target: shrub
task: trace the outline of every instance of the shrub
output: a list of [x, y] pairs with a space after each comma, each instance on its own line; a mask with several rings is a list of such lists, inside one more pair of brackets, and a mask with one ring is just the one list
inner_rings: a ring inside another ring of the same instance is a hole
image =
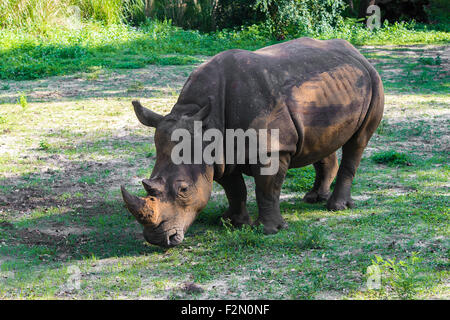
[[390, 151], [379, 152], [374, 154], [371, 158], [374, 162], [391, 166], [400, 166], [411, 165], [409, 158], [406, 154], [397, 152], [393, 150], [388, 150]]
[[448, 26], [450, 19], [450, 2], [447, 0], [430, 0], [428, 5], [423, 7], [428, 17], [428, 21], [432, 23], [436, 23], [447, 24]]
[[303, 1], [287, 0], [282, 0], [278, 1], [272, 0], [256, 0], [255, 8], [264, 13], [266, 17], [266, 22], [273, 35], [278, 39], [283, 39], [288, 35], [301, 35], [319, 33], [326, 31], [337, 25], [342, 23], [343, 19], [342, 15], [345, 8], [345, 4], [343, 0], [329, 1], [331, 0], [307, 0]]
[[237, 26], [249, 26], [255, 24], [259, 24], [264, 21], [265, 17], [264, 13], [259, 10], [255, 10], [255, 5], [257, 0], [220, 0], [217, 5], [216, 12], [216, 18], [215, 20], [217, 29], [221, 30], [225, 28], [234, 28]]
[[182, 27], [186, 29], [197, 29], [203, 31], [211, 31], [215, 29], [215, 24], [217, 0], [155, 0], [148, 13], [151, 17], [163, 20], [166, 19], [171, 21], [174, 25]]

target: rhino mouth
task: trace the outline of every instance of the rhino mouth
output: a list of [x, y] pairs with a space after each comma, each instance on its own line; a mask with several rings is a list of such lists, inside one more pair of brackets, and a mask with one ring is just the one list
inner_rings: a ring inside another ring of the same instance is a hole
[[179, 228], [173, 228], [166, 230], [159, 231], [154, 229], [155, 230], [148, 230], [147, 227], [144, 231], [144, 238], [148, 243], [152, 244], [166, 248], [170, 248], [179, 245], [184, 239], [184, 233], [183, 229]]

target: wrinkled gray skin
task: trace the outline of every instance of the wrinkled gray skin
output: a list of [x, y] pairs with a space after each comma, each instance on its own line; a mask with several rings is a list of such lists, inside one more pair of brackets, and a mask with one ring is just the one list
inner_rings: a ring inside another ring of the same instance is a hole
[[[199, 212], [206, 206], [211, 193], [213, 180], [223, 186], [230, 206], [222, 216], [236, 226], [245, 224], [263, 224], [265, 234], [272, 234], [288, 226], [280, 214], [279, 202], [280, 190], [288, 169], [313, 164], [316, 171], [314, 187], [304, 196], [304, 201], [312, 203], [326, 200], [328, 210], [340, 210], [353, 206], [350, 191], [353, 179], [367, 143], [381, 120], [384, 106], [384, 96], [382, 82], [377, 72], [370, 64], [354, 47], [344, 40], [319, 41], [307, 38], [302, 38], [260, 49], [254, 52], [243, 50], [230, 50], [220, 53], [196, 69], [187, 80], [175, 105], [169, 115], [161, 116], [143, 107], [136, 101], [132, 102], [137, 116], [144, 125], [156, 128], [155, 139], [157, 155], [155, 166], [150, 178], [142, 181], [149, 196], [139, 198], [130, 194], [122, 187], [123, 198], [129, 210], [144, 227], [144, 237], [150, 243], [165, 247], [172, 247], [182, 242], [185, 233]], [[225, 133], [225, 129], [279, 129], [279, 169], [275, 175], [261, 175], [261, 164], [222, 164], [174, 165], [171, 159], [171, 151], [176, 142], [171, 142], [171, 133], [179, 127], [192, 131], [195, 120], [203, 121], [204, 129], [215, 128]], [[255, 180], [258, 209], [258, 219], [252, 223], [246, 208], [247, 192], [242, 174], [253, 176]], [[342, 147], [342, 160], [339, 166], [335, 152]], [[335, 189], [330, 194], [330, 185], [337, 175]]]

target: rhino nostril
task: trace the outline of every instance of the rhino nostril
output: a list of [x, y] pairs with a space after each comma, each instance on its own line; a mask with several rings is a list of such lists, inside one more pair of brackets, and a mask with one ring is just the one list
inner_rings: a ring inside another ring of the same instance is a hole
[[170, 245], [177, 245], [182, 242], [183, 238], [183, 234], [182, 234], [178, 232], [169, 237], [169, 241]]

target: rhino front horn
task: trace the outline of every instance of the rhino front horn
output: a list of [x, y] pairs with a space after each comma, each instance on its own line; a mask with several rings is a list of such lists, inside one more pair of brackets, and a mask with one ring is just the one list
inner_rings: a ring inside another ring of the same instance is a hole
[[155, 205], [156, 205], [154, 197], [144, 198], [138, 197], [131, 194], [121, 185], [121, 190], [122, 196], [127, 208], [133, 215], [139, 223], [145, 226], [149, 225], [154, 226], [158, 223], [158, 216], [155, 210]]

